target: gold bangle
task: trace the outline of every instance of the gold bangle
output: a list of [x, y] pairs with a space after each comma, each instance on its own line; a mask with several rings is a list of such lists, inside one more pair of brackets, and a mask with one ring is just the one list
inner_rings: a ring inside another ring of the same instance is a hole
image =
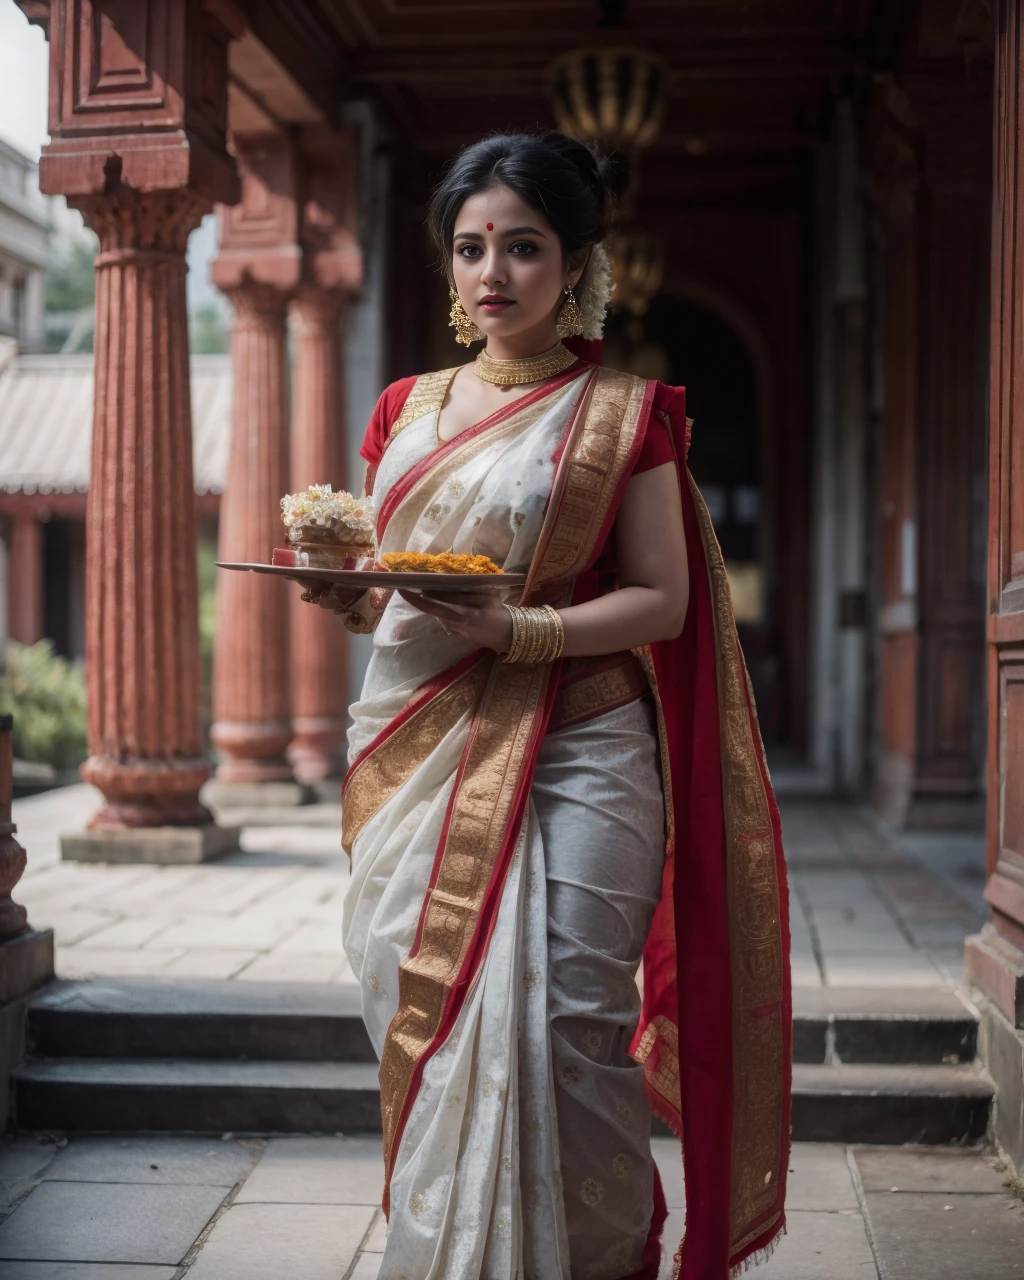
[[555, 661], [563, 655], [565, 640], [564, 627], [560, 614], [550, 605], [535, 607], [522, 607], [505, 604], [512, 620], [512, 639], [508, 650], [504, 656], [504, 662], [514, 664], [533, 665]]

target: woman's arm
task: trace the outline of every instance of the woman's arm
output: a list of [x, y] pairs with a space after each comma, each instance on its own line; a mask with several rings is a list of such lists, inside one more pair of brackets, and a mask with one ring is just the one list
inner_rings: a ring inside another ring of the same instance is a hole
[[[635, 476], [629, 480], [614, 526], [620, 588], [598, 599], [559, 610], [565, 630], [565, 656], [595, 656], [608, 654], [679, 636], [685, 619], [689, 592], [688, 568], [677, 472], [674, 463], [666, 463]], [[401, 593], [412, 605], [440, 619], [450, 631], [498, 652], [507, 652], [511, 642], [511, 620], [507, 610], [490, 595], [422, 595]]]

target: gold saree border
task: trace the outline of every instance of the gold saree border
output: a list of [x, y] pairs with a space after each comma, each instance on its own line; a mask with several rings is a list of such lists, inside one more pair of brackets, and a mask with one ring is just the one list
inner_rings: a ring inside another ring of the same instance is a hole
[[775, 837], [766, 786], [759, 762], [746, 668], [736, 635], [727, 573], [708, 512], [695, 482], [689, 477], [708, 570], [715, 627], [729, 912], [730, 956], [733, 996], [733, 1070], [732, 1199], [730, 1209], [732, 1259], [772, 1227], [783, 1209], [777, 1202], [782, 1176], [786, 1067], [784, 1060], [783, 996], [784, 975]]
[[456, 366], [445, 369], [429, 372], [418, 377], [410, 390], [399, 416], [392, 425], [388, 434], [388, 441], [420, 417], [429, 412], [441, 407], [454, 376], [462, 366]]
[[353, 765], [342, 783], [342, 845], [349, 857], [355, 841], [367, 822], [404, 784], [459, 720], [476, 706], [488, 674], [488, 665], [481, 654], [475, 654], [471, 665], [465, 670], [465, 660], [417, 690], [393, 724]]
[[399, 966], [398, 1007], [387, 1033], [379, 1071], [385, 1171], [384, 1209], [389, 1212], [389, 1191], [395, 1156], [425, 1061], [450, 1031], [457, 1011], [454, 995], [460, 986], [464, 993], [481, 963], [519, 831], [523, 805], [523, 787], [545, 727], [546, 696], [553, 669], [509, 664], [493, 661], [452, 794], [414, 944], [407, 959]]
[[640, 664], [630, 650], [604, 658], [569, 659], [563, 666], [548, 729], [548, 733], [577, 725], [631, 703], [650, 692]]
[[653, 385], [637, 376], [601, 367], [590, 374], [553, 485], [549, 516], [543, 524], [524, 596], [535, 598], [557, 584], [571, 580], [588, 567], [636, 450], [646, 407], [653, 396]]

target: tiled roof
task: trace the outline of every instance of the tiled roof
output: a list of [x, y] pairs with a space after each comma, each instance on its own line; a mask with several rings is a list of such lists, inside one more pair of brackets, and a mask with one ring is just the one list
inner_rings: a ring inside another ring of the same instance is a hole
[[[85, 492], [88, 486], [93, 397], [93, 355], [25, 355], [13, 359], [0, 372], [0, 490], [8, 492]], [[232, 387], [230, 357], [223, 355], [198, 355], [191, 358], [194, 475], [196, 493], [223, 492], [228, 460]]]

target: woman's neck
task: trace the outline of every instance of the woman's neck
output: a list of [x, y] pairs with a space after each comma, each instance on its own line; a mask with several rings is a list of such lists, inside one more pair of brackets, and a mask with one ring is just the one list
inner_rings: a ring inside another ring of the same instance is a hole
[[519, 360], [539, 355], [551, 350], [560, 340], [556, 326], [552, 324], [539, 329], [504, 337], [488, 336], [485, 348], [487, 355], [496, 360]]

